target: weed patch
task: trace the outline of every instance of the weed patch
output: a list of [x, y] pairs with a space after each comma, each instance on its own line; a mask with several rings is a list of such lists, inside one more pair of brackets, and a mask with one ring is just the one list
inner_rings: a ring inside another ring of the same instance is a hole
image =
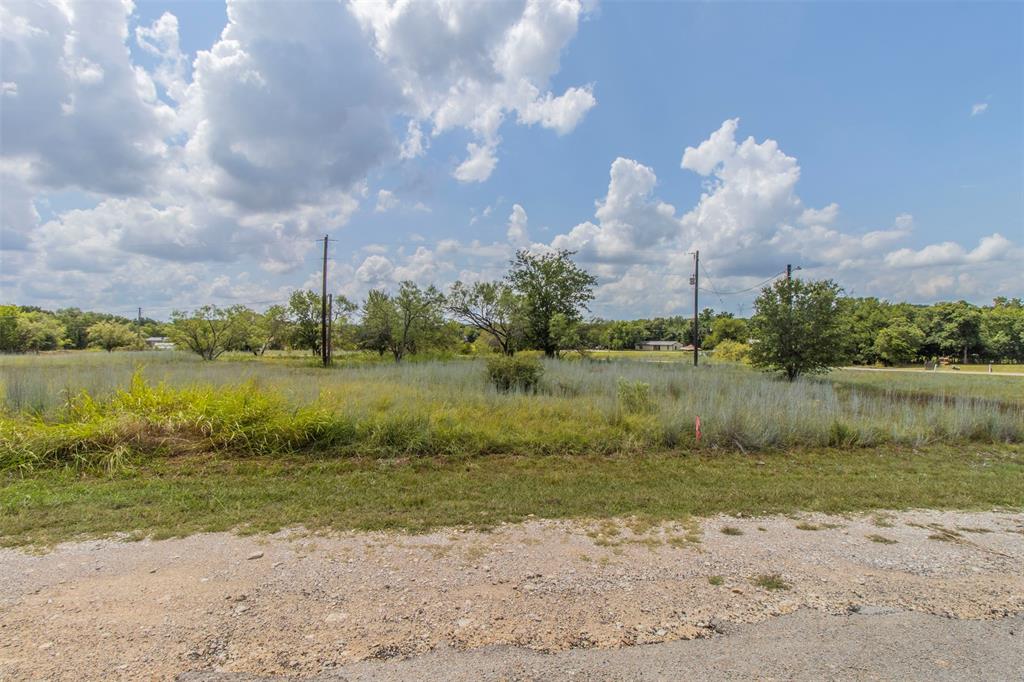
[[753, 584], [760, 588], [772, 591], [787, 590], [791, 589], [791, 585], [783, 579], [781, 575], [777, 574], [762, 574], [755, 577]]

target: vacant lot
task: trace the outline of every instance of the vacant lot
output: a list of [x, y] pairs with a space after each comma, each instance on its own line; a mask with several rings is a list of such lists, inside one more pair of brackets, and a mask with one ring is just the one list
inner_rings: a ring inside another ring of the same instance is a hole
[[[6, 410], [0, 422], [0, 468], [25, 470], [68, 465], [115, 469], [142, 458], [211, 453], [234, 457], [306, 453], [315, 457], [356, 456], [446, 456], [581, 454], [645, 454], [661, 451], [762, 451], [804, 447], [925, 446], [935, 444], [1000, 444], [1024, 442], [1024, 405], [1017, 399], [1024, 382], [1016, 378], [972, 377], [987, 383], [935, 384], [936, 377], [903, 374], [893, 389], [848, 376], [787, 382], [742, 367], [583, 360], [546, 362], [543, 379], [536, 393], [500, 393], [488, 381], [481, 361], [469, 359], [401, 364], [357, 364], [326, 371], [302, 365], [304, 361], [203, 363], [177, 354], [86, 354], [0, 360]], [[695, 418], [702, 421], [702, 439], [696, 440]], [[952, 383], [967, 377], [941, 377]]]
[[[180, 354], [79, 354], [0, 359], [5, 404], [0, 422], [0, 545], [0, 574], [16, 577], [0, 586], [0, 677], [167, 677], [185, 671], [261, 673], [288, 675], [376, 675], [359, 662], [496, 644], [555, 652], [704, 638], [809, 606], [817, 615], [786, 622], [810, 641], [826, 641], [850, 611], [871, 615], [894, 633], [913, 621], [922, 652], [941, 645], [952, 631], [933, 617], [997, 618], [1020, 611], [1024, 478], [1024, 412], [1013, 376], [945, 384], [908, 374], [897, 387], [862, 381], [855, 371], [790, 384], [739, 366], [580, 360], [548, 362], [538, 391], [502, 393], [489, 384], [481, 361], [462, 359], [393, 365], [359, 354], [331, 371], [310, 367], [308, 358], [287, 356], [203, 363]], [[476, 668], [520, 670], [514, 649], [490, 659], [444, 658], [441, 668], [474, 680]], [[1002, 622], [957, 630], [981, 642], [1012, 641]], [[987, 669], [935, 661], [935, 672], [971, 677]], [[580, 669], [574, 659], [550, 658], [542, 663], [555, 677]], [[777, 670], [817, 670], [806, 653]], [[832, 671], [856, 671], [840, 652]], [[745, 630], [751, 657], [762, 632]], [[617, 657], [624, 677], [643, 668]], [[917, 507], [960, 511], [877, 512]], [[668, 671], [678, 653], [659, 650]], [[1000, 665], [1024, 667], [1012, 654]]]

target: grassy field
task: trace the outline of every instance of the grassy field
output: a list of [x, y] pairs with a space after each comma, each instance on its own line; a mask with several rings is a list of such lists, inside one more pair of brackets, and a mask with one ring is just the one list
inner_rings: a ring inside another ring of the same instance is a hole
[[893, 396], [913, 396], [954, 401], [966, 396], [994, 401], [999, 403], [1024, 406], [1024, 377], [990, 375], [983, 376], [950, 372], [872, 372], [839, 369], [831, 371], [823, 380], [848, 389], [870, 390]]
[[735, 453], [717, 455], [575, 456], [520, 457], [504, 455], [472, 459], [424, 458], [395, 460], [280, 458], [227, 459], [196, 457], [152, 461], [133, 470], [109, 475], [51, 469], [6, 479], [0, 490], [0, 545], [47, 544], [75, 537], [128, 533], [133, 537], [168, 537], [202, 531], [236, 530], [258, 533], [301, 524], [311, 529], [391, 529], [424, 530], [440, 526], [487, 526], [532, 515], [544, 518], [600, 518], [635, 515], [656, 521], [722, 513], [754, 515], [803, 511], [845, 512], [906, 508], [1024, 508], [1024, 449], [1020, 446], [934, 446], [923, 449], [810, 449], [750, 457]]
[[[894, 390], [877, 386], [877, 374], [851, 372], [790, 383], [738, 366], [655, 365], [626, 361], [546, 361], [544, 378], [537, 393], [500, 393], [488, 382], [482, 361], [470, 359], [417, 363], [359, 363], [326, 371], [296, 362], [202, 362], [177, 353], [93, 354], [6, 358], [0, 362], [6, 409], [0, 419], [0, 469], [28, 470], [52, 466], [119, 468], [150, 458], [209, 452], [248, 457], [302, 453], [319, 458], [345, 456], [429, 456], [642, 454], [654, 451], [758, 451], [798, 447], [922, 446], [937, 443], [1024, 443], [1024, 407], [1010, 396], [1022, 381], [981, 377], [937, 390], [936, 379], [954, 383], [968, 377], [939, 377], [899, 374], [898, 382], [918, 388]], [[695, 416], [702, 418], [702, 440], [695, 440]], [[1001, 381], [1007, 396], [992, 390]]]
[[[838, 511], [905, 506], [958, 507], [1024, 506], [1024, 419], [1020, 378], [842, 372], [790, 383], [735, 365], [654, 364], [620, 359], [546, 361], [544, 379], [536, 393], [500, 393], [488, 382], [483, 361], [471, 358], [397, 364], [356, 353], [328, 371], [313, 366], [308, 355], [204, 362], [187, 355], [167, 353], [84, 353], [0, 358], [0, 535], [6, 543], [49, 542], [76, 535], [132, 531], [161, 535], [229, 528], [269, 529], [300, 523], [317, 528], [421, 528], [451, 524], [487, 524], [526, 516], [572, 517], [644, 513], [659, 518], [679, 518], [689, 514], [782, 512], [803, 509]], [[695, 439], [694, 417], [701, 416], [702, 439]]]

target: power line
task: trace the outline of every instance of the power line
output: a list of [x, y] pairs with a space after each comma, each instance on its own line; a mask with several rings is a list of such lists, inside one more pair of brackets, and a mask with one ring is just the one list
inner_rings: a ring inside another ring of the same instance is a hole
[[748, 292], [761, 287], [765, 284], [772, 281], [787, 271], [783, 270], [753, 286], [741, 290], [721, 292], [713, 289], [706, 290], [719, 296], [734, 295]]

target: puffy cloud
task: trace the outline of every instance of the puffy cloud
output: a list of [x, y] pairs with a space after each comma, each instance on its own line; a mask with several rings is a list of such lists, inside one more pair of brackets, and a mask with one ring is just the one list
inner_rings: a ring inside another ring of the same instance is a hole
[[797, 220], [804, 210], [794, 190], [801, 172], [795, 158], [785, 155], [774, 140], [767, 139], [759, 144], [752, 136], [738, 144], [735, 139], [739, 119], [730, 119], [696, 148], [688, 147], [683, 156], [682, 167], [713, 178], [708, 189], [703, 193], [697, 205], [683, 217], [682, 221], [695, 246], [712, 251], [720, 257], [731, 256], [737, 265], [743, 264], [758, 246], [769, 239], [784, 222]]
[[167, 149], [163, 139], [172, 112], [153, 97], [153, 79], [130, 62], [126, 41], [130, 3], [90, 3], [88, 7], [60, 4], [19, 2], [0, 5], [0, 81], [4, 82], [3, 114], [0, 118], [0, 150], [5, 158], [24, 162], [24, 180], [51, 189], [75, 188], [118, 195], [139, 194], [153, 182]]
[[660, 248], [668, 244], [676, 244], [682, 233], [682, 223], [675, 215], [675, 207], [655, 198], [653, 194], [657, 179], [652, 169], [633, 160], [620, 157], [611, 164], [609, 185], [605, 198], [597, 202], [595, 214], [598, 224], [588, 221], [575, 226], [568, 234], [556, 236], [550, 245], [555, 248], [578, 251], [582, 261], [631, 263], [661, 258]]
[[407, 132], [406, 137], [401, 146], [400, 155], [400, 159], [413, 159], [423, 155], [426, 149], [423, 132], [418, 121], [414, 120], [410, 120], [407, 125]]
[[[575, 34], [583, 8], [574, 0], [497, 3], [245, 3], [227, 0], [227, 24], [214, 44], [192, 56], [182, 50], [177, 17], [167, 11], [152, 23], [131, 28], [131, 2], [83, 3], [61, 2], [0, 5], [2, 128], [2, 227], [5, 294], [32, 301], [31, 281], [59, 267], [66, 274], [49, 281], [91, 282], [91, 292], [112, 291], [105, 285], [131, 261], [154, 273], [184, 262], [197, 274], [203, 262], [246, 269], [257, 265], [272, 276], [293, 271], [313, 247], [313, 235], [343, 226], [366, 197], [366, 177], [384, 162], [414, 160], [428, 152], [428, 136], [463, 127], [475, 136], [454, 175], [463, 182], [483, 182], [496, 168], [500, 124], [511, 115], [565, 135], [594, 104], [591, 86], [570, 87], [560, 94], [547, 90], [563, 50]], [[71, 189], [89, 192], [95, 205], [63, 211], [41, 223], [35, 204], [49, 192]], [[426, 277], [428, 254], [392, 258], [392, 272]], [[132, 61], [129, 40], [156, 63], [150, 71]], [[389, 190], [379, 191], [376, 209], [391, 210], [399, 202]], [[364, 277], [384, 277], [384, 264], [374, 260], [360, 270]], [[429, 213], [429, 206], [417, 200], [412, 209]]]
[[145, 51], [158, 58], [160, 62], [153, 79], [164, 88], [169, 97], [175, 101], [183, 101], [186, 89], [188, 61], [180, 49], [177, 17], [169, 12], [165, 13], [149, 27], [138, 26], [135, 31], [136, 42]]
[[1015, 259], [1024, 257], [1024, 253], [1010, 241], [998, 233], [981, 238], [977, 247], [970, 251], [965, 250], [963, 246], [954, 242], [946, 242], [930, 245], [918, 250], [905, 248], [887, 254], [884, 261], [887, 266], [898, 268], [913, 268], [954, 265], [977, 264], [1000, 260]]
[[518, 246], [525, 246], [529, 244], [528, 223], [528, 217], [524, 208], [518, 204], [514, 204], [513, 208], [508, 220], [506, 233], [508, 241], [512, 244]]
[[[586, 221], [555, 237], [549, 246], [574, 250], [599, 277], [597, 312], [628, 317], [652, 313], [677, 313], [690, 308], [692, 250], [701, 249], [703, 272], [712, 301], [726, 305], [755, 297], [757, 284], [789, 263], [802, 265], [807, 276], [836, 278], [850, 290], [865, 295], [925, 300], [939, 296], [984, 296], [1021, 289], [1024, 278], [1011, 264], [1022, 257], [1020, 248], [998, 234], [986, 237], [970, 252], [954, 242], [927, 246], [919, 250], [893, 248], [913, 235], [914, 221], [910, 214], [897, 215], [889, 228], [850, 232], [837, 228], [841, 214], [838, 204], [832, 203], [820, 208], [806, 207], [795, 190], [801, 173], [796, 159], [785, 154], [774, 140], [736, 139], [739, 119], [728, 119], [698, 145], [685, 148], [681, 166], [707, 179], [698, 204], [679, 218], [674, 207], [656, 198], [657, 178], [653, 169], [631, 159], [619, 158], [612, 163], [607, 194], [597, 202], [594, 221]], [[741, 291], [753, 288], [738, 299], [719, 301], [713, 292]], [[984, 264], [988, 277], [975, 278], [966, 268]]]
[[396, 154], [399, 147], [388, 122], [404, 102], [402, 94], [363, 37], [359, 24], [343, 5], [338, 3], [228, 3], [228, 23], [219, 40], [209, 51], [199, 51], [185, 109], [194, 109], [201, 121], [188, 146], [191, 157], [199, 156], [198, 164], [211, 166], [210, 190], [248, 210], [279, 210], [319, 201], [325, 191], [349, 189], [386, 157]]
[[800, 215], [798, 222], [803, 225], [810, 226], [823, 226], [832, 224], [837, 218], [839, 210], [839, 205], [834, 202], [821, 209], [807, 208]]
[[395, 208], [398, 206], [398, 200], [392, 191], [382, 189], [378, 191], [376, 207], [375, 208], [375, 212], [381, 213], [386, 212]]
[[394, 264], [386, 257], [378, 254], [374, 254], [367, 257], [357, 269], [355, 273], [356, 278], [361, 282], [370, 284], [374, 284], [389, 281], [394, 270]]
[[[482, 182], [495, 169], [498, 131], [508, 113], [515, 113], [520, 124], [537, 124], [563, 135], [573, 130], [589, 109], [596, 104], [592, 86], [573, 86], [559, 96], [547, 90], [550, 79], [558, 71], [561, 53], [574, 36], [585, 7], [577, 0], [528, 0], [516, 2], [455, 3], [444, 0], [401, 1], [354, 0], [351, 7], [366, 31], [372, 35], [379, 55], [390, 66], [412, 102], [415, 118], [430, 121], [435, 135], [459, 126], [473, 130], [478, 140], [468, 148], [468, 158], [454, 170], [454, 176], [462, 182]], [[410, 128], [405, 155], [413, 156], [418, 148], [418, 128]]]
[[481, 182], [489, 178], [497, 163], [493, 145], [479, 145], [475, 143], [468, 143], [467, 148], [468, 156], [455, 170], [453, 174], [456, 179], [462, 182]]

